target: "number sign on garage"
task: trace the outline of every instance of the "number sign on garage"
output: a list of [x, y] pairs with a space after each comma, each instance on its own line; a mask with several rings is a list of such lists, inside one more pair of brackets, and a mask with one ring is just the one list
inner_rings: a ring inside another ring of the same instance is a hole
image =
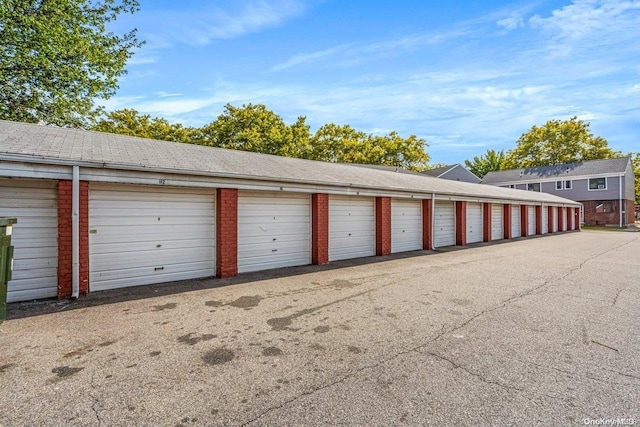
[[148, 186], [91, 184], [89, 200], [90, 282], [91, 291], [100, 290], [211, 276], [215, 274], [215, 194], [213, 190], [155, 187]]

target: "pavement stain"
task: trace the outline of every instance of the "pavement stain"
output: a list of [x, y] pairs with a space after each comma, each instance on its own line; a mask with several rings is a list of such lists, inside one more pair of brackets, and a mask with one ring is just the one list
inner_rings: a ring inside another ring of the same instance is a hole
[[257, 307], [260, 302], [263, 298], [259, 296], [242, 296], [227, 305], [229, 305], [233, 307], [240, 308], [250, 309], [251, 308]]
[[347, 349], [350, 352], [355, 354], [359, 354], [363, 352], [362, 351], [359, 347], [355, 346], [348, 346]]
[[223, 305], [224, 304], [220, 301], [211, 300], [205, 302], [205, 306], [212, 307], [218, 307]]
[[470, 305], [471, 304], [471, 300], [465, 299], [459, 299], [455, 298], [450, 301], [457, 305], [464, 306]]
[[329, 332], [331, 328], [328, 326], [319, 326], [313, 329], [315, 333], [325, 333]]
[[3, 373], [16, 366], [18, 365], [12, 363], [8, 363], [0, 366], [0, 373]]
[[153, 307], [153, 311], [162, 311], [167, 310], [174, 309], [177, 307], [177, 303], [166, 303], [168, 304], [161, 305], [157, 305]]
[[161, 351], [153, 351], [148, 354], [152, 357], [153, 357], [157, 356], [161, 354]]
[[178, 342], [189, 345], [194, 345], [202, 341], [207, 341], [217, 337], [217, 335], [209, 334], [205, 334], [198, 336], [194, 333], [188, 333], [177, 338]]
[[222, 364], [229, 362], [235, 358], [235, 354], [232, 350], [222, 347], [216, 348], [207, 352], [202, 356], [202, 360], [207, 364], [212, 366]]
[[283, 354], [282, 350], [281, 350], [277, 347], [271, 346], [273, 347], [267, 347], [263, 349], [262, 354], [264, 356], [278, 356]]
[[83, 370], [85, 368], [83, 367], [78, 367], [74, 368], [67, 366], [63, 366], [59, 367], [56, 367], [51, 370], [51, 372], [57, 375], [57, 378], [64, 378], [69, 377]]

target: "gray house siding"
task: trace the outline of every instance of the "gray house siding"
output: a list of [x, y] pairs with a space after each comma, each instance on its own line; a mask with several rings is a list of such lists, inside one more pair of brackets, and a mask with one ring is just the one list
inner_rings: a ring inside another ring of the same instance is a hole
[[459, 165], [441, 175], [440, 178], [457, 181], [476, 183], [480, 183], [480, 179], [468, 171], [463, 167]]
[[[620, 196], [620, 180], [619, 176], [610, 176], [606, 178], [606, 189], [602, 190], [589, 190], [588, 179], [582, 179], [572, 180], [572, 189], [568, 190], [556, 190], [556, 180], [553, 181], [541, 182], [541, 192], [547, 193], [577, 201], [598, 200], [618, 200]], [[634, 195], [633, 186], [631, 192], [625, 190], [625, 178], [623, 178], [623, 195], [626, 195], [628, 200], [634, 200]], [[515, 184], [515, 189], [527, 190], [527, 184]], [[499, 186], [508, 188], [510, 184], [503, 184]]]
[[623, 190], [624, 198], [628, 200], [635, 200], [635, 178], [632, 167], [631, 163], [629, 163], [625, 171], [625, 177], [623, 181]]

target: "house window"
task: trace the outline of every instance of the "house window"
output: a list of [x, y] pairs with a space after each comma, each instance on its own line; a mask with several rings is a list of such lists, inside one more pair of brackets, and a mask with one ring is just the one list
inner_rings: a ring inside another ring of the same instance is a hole
[[564, 189], [568, 189], [566, 190], [572, 189], [572, 182], [571, 180], [568, 180], [564, 181]]
[[563, 181], [556, 181], [556, 190], [562, 190], [563, 188]]
[[589, 190], [605, 190], [606, 188], [606, 178], [602, 177], [604, 178], [590, 178], [589, 181]]
[[541, 191], [540, 187], [540, 183], [530, 183], [528, 184], [527, 185], [527, 190], [530, 191], [535, 191], [539, 192]]
[[572, 188], [572, 181], [570, 180], [566, 180], [564, 181], [556, 181], [556, 190], [568, 190]]
[[596, 201], [595, 204], [595, 213], [608, 213], [613, 211], [612, 208], [612, 203], [609, 201]]

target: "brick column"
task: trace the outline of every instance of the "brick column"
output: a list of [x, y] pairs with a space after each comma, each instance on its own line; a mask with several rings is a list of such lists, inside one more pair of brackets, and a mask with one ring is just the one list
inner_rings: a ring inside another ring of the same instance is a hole
[[541, 236], [542, 232], [542, 206], [535, 206], [535, 211], [536, 219], [535, 217], [536, 229], [536, 234]]
[[574, 208], [574, 230], [580, 230], [580, 208]]
[[512, 226], [511, 228], [512, 220], [512, 204], [503, 204], [503, 232], [504, 239], [512, 239]]
[[558, 227], [558, 231], [562, 231], [565, 229], [564, 224], [565, 216], [563, 211], [563, 207], [558, 207], [557, 209]]
[[[72, 254], [72, 206], [73, 200], [72, 181], [66, 180], [59, 180], [58, 186], [58, 299], [70, 298], [72, 294], [73, 261]], [[81, 180], [80, 186], [79, 223], [79, 289], [81, 296], [89, 293], [89, 256], [88, 233], [88, 205], [89, 183]]]
[[491, 219], [492, 203], [483, 203], [483, 242], [490, 242], [492, 234], [492, 223]]
[[238, 273], [237, 262], [238, 240], [237, 224], [238, 214], [238, 189], [231, 189], [221, 188], [216, 190], [216, 272], [217, 276], [223, 278], [236, 276]]
[[466, 207], [467, 201], [456, 201], [455, 204], [455, 212], [456, 218], [455, 222], [456, 232], [456, 245], [463, 246], [467, 245], [466, 238]]
[[554, 232], [554, 224], [553, 220], [554, 216], [553, 215], [554, 208], [553, 206], [549, 206], [547, 207], [548, 215], [548, 233], [551, 234]]
[[432, 199], [422, 199], [422, 217], [423, 239], [423, 250], [432, 250], [432, 237], [431, 233], [432, 231], [431, 227], [433, 211], [432, 206]]
[[574, 227], [571, 220], [572, 220], [573, 214], [573, 208], [567, 207], [566, 210], [566, 229], [567, 231], [571, 231], [575, 228]]
[[528, 206], [523, 204], [524, 205], [520, 205], [521, 230], [521, 236], [524, 237], [528, 237]]
[[320, 265], [328, 263], [328, 248], [329, 244], [328, 239], [328, 232], [329, 220], [328, 216], [329, 202], [329, 198], [328, 194], [312, 194], [311, 203], [312, 201], [312, 264], [316, 265]]
[[391, 197], [376, 197], [375, 203], [376, 239], [376, 255], [380, 256], [391, 254]]

